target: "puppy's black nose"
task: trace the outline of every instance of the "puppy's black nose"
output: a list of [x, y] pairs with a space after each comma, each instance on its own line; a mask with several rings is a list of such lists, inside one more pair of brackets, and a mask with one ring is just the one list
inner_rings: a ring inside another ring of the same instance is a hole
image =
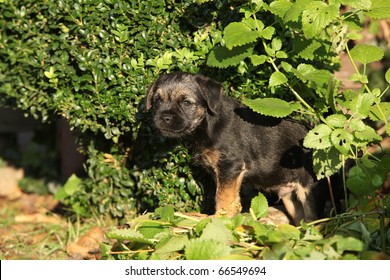
[[168, 114], [164, 114], [161, 116], [161, 120], [165, 122], [166, 124], [170, 124], [171, 123], [173, 119], [172, 115]]

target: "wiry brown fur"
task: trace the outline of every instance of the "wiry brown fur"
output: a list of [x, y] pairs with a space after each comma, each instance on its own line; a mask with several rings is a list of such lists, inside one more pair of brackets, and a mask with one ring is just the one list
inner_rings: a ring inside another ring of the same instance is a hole
[[307, 131], [302, 125], [292, 120], [271, 118], [257, 114], [238, 102], [223, 95], [223, 88], [221, 84], [205, 76], [186, 73], [164, 74], [154, 82], [149, 89], [146, 96], [146, 110], [153, 110], [153, 119], [155, 126], [163, 136], [174, 138], [189, 137], [193, 140], [193, 156], [195, 161], [203, 166], [213, 174], [216, 185], [216, 214], [222, 215], [233, 216], [241, 211], [240, 198], [239, 194], [242, 183], [262, 190], [275, 192], [284, 203], [289, 214], [296, 224], [302, 219], [309, 221], [316, 218], [313, 199], [311, 190], [315, 183], [311, 163], [311, 153], [302, 147], [302, 141]]

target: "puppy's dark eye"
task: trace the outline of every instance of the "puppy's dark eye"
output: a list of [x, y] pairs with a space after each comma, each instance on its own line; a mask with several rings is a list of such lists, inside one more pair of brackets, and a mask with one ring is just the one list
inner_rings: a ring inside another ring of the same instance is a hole
[[189, 107], [193, 105], [193, 102], [191, 100], [185, 99], [181, 102], [181, 105], [184, 107]]
[[157, 106], [161, 105], [162, 101], [162, 100], [160, 96], [157, 96], [154, 100], [154, 104]]

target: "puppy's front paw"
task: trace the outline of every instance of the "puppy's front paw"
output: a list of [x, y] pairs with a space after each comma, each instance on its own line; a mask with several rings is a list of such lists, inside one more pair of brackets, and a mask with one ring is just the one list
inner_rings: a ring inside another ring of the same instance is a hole
[[242, 208], [241, 203], [239, 202], [233, 202], [224, 207], [220, 207], [216, 209], [215, 216], [218, 217], [225, 216], [230, 218], [235, 216], [236, 215], [241, 212]]

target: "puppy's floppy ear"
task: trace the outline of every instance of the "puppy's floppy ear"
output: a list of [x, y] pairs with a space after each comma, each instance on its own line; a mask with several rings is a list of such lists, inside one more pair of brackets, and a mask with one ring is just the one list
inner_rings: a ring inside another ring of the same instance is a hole
[[202, 75], [196, 75], [195, 79], [199, 86], [201, 90], [201, 94], [205, 101], [206, 101], [208, 108], [213, 115], [217, 114], [219, 105], [223, 95], [223, 88], [222, 84], [212, 79]]
[[155, 91], [158, 80], [156, 80], [148, 89], [145, 98], [145, 111], [149, 111], [151, 109], [152, 105], [152, 101]]

